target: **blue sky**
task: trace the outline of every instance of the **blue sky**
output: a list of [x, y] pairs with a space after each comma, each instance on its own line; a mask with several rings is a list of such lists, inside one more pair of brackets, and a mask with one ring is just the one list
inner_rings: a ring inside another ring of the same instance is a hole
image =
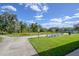
[[36, 22], [44, 27], [48, 28], [51, 27], [72, 27], [74, 24], [79, 23], [79, 4], [77, 3], [69, 3], [71, 4], [65, 3], [48, 3], [50, 4], [46, 3], [29, 3], [31, 4], [27, 3], [16, 3], [18, 4], [12, 3], [3, 3], [1, 4], [0, 5], [0, 13], [7, 11], [10, 11], [16, 14], [19, 20], [29, 24], [30, 23], [35, 23]]

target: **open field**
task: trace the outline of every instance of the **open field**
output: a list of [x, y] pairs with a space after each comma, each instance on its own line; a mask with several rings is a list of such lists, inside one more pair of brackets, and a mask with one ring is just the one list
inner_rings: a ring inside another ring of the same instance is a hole
[[51, 38], [45, 37], [37, 39], [39, 38], [33, 38], [29, 40], [38, 53], [39, 55], [46, 56], [50, 55], [51, 57], [51, 55], [56, 56], [62, 56], [67, 54], [78, 48], [79, 48], [79, 34], [74, 34], [70, 35], [64, 35], [59, 37]]

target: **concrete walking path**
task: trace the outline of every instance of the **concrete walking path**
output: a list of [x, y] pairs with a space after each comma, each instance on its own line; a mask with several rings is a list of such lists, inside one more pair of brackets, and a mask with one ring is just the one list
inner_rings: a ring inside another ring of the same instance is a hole
[[31, 55], [35, 56], [33, 55], [39, 55], [37, 53], [28, 40], [28, 38], [26, 37], [12, 37], [2, 36], [0, 37], [4, 37], [4, 39], [2, 43], [0, 43], [0, 56], [33, 56]]
[[79, 49], [76, 50], [66, 55], [67, 56], [79, 56]]

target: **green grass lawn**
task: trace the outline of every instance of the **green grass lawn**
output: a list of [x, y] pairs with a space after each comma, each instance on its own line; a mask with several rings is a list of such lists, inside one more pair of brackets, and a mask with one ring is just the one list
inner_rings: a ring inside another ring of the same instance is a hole
[[67, 54], [78, 48], [79, 48], [79, 34], [75, 34], [71, 35], [66, 35], [58, 37], [52, 38], [45, 37], [41, 38], [37, 39], [39, 38], [33, 38], [29, 40], [38, 53], [39, 55], [46, 56], [62, 56]]

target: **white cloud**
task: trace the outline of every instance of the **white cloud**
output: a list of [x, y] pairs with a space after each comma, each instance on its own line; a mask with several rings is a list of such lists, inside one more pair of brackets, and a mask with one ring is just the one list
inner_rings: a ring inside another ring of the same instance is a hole
[[43, 20], [43, 14], [40, 14], [33, 17], [35, 17], [35, 20]]
[[61, 23], [51, 22], [46, 22], [48, 23], [43, 23], [42, 26], [46, 28], [55, 27], [61, 27]]
[[1, 6], [1, 10], [4, 11], [17, 11], [15, 7], [8, 5], [6, 6]]
[[79, 18], [79, 13], [76, 13], [72, 16], [66, 16], [65, 15], [64, 20], [69, 20], [75, 18]]
[[30, 7], [32, 10], [40, 12], [41, 10], [38, 5], [31, 5]]
[[36, 3], [26, 3], [25, 6], [25, 8], [29, 7], [30, 8], [34, 11], [40, 12], [41, 10], [38, 4]]
[[79, 23], [79, 21], [76, 21], [76, 23]]
[[79, 21], [77, 22], [78, 21], [74, 22], [67, 22], [61, 23], [51, 22], [43, 23], [42, 26], [46, 28], [55, 27], [61, 27], [59, 28], [64, 27], [73, 27], [73, 25], [79, 22]]
[[67, 21], [63, 23], [67, 24], [74, 24], [74, 22], [72, 21]]
[[79, 13], [76, 13], [73, 15], [78, 16], [79, 16]]
[[79, 18], [79, 13], [76, 13], [71, 16], [66, 16], [58, 18], [54, 18], [50, 19], [51, 20], [46, 23], [43, 23], [42, 26], [47, 28], [54, 27], [74, 27], [72, 26], [78, 23], [79, 23], [79, 20], [74, 20]]
[[64, 18], [64, 22], [66, 20], [72, 19], [73, 18], [69, 16], [65, 16]]
[[41, 13], [46, 12], [47, 12], [49, 8], [48, 8], [47, 4], [37, 3], [29, 3], [25, 4], [26, 9], [28, 7], [29, 7], [33, 10], [37, 12], [43, 12]]
[[43, 11], [47, 12], [48, 8], [47, 6], [43, 6]]
[[74, 27], [72, 26], [78, 23], [79, 23], [79, 20], [74, 21], [76, 20], [72, 21], [73, 18], [79, 18], [79, 13], [77, 13], [72, 16], [64, 16], [64, 19], [63, 17], [61, 18], [54, 18], [50, 19], [50, 21], [46, 23], [43, 23], [42, 26], [47, 28], [54, 27]]
[[42, 15], [36, 15], [35, 18], [42, 18], [44, 16]]
[[54, 22], [61, 23], [62, 21], [62, 19], [60, 18], [54, 18], [49, 20], [52, 22]]
[[1, 12], [5, 12], [5, 10], [1, 10]]
[[68, 20], [72, 21], [72, 19], [76, 20], [73, 18], [79, 18], [79, 13], [75, 13], [74, 15], [70, 16], [64, 16], [64, 18], [62, 18], [62, 21], [68, 21]]
[[75, 13], [73, 17], [72, 15], [72, 18], [79, 18], [79, 13]]
[[40, 24], [44, 27], [47, 28], [53, 27], [53, 23], [51, 22], [49, 22], [47, 23]]
[[63, 22], [64, 21], [71, 20], [75, 18], [79, 18], [79, 13], [76, 13], [72, 16], [64, 16]]
[[27, 4], [22, 4], [26, 7], [24, 8], [29, 8], [34, 11], [36, 11], [37, 15], [35, 16], [34, 16], [36, 20], [44, 20], [42, 18], [44, 13], [46, 13], [47, 12], [49, 8], [48, 8], [47, 4], [41, 3], [25, 3]]
[[68, 16], [64, 16], [64, 18], [54, 18], [50, 19], [50, 22], [57, 23], [63, 23], [67, 21], [72, 19], [72, 17]]
[[75, 21], [67, 21], [63, 23], [65, 24], [69, 25], [68, 24], [73, 26], [74, 25], [78, 23], [79, 23], [79, 20]]
[[35, 23], [34, 20], [28, 20], [25, 22], [30, 23]]

